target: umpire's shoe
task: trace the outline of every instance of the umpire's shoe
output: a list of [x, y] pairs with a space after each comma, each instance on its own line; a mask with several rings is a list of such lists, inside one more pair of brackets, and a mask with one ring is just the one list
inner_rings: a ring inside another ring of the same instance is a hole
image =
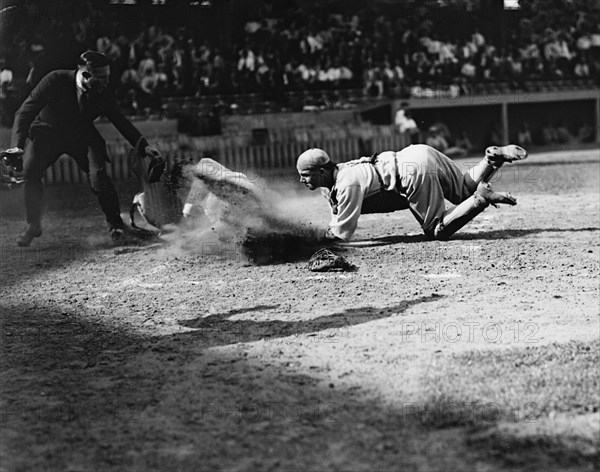
[[19, 235], [16, 242], [19, 247], [28, 247], [31, 243], [33, 239], [42, 235], [42, 227], [39, 225], [33, 225], [29, 224], [26, 229], [23, 233]]
[[494, 162], [500, 163], [509, 162], [526, 159], [527, 155], [527, 151], [523, 148], [517, 145], [511, 144], [504, 146], [491, 146], [487, 148], [485, 154], [487, 158]]

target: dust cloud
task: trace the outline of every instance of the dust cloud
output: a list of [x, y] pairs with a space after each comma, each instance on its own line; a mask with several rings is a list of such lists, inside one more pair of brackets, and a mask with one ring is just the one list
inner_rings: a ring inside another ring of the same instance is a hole
[[251, 263], [260, 264], [295, 261], [307, 258], [316, 250], [327, 245], [322, 239], [324, 228], [321, 223], [315, 224], [311, 219], [311, 209], [305, 198], [268, 187], [266, 182], [257, 180], [240, 185], [239, 174], [237, 179], [225, 179], [213, 180], [195, 171], [196, 186], [190, 192], [186, 201], [193, 204], [191, 216], [182, 220], [180, 224], [166, 227], [162, 238], [169, 242], [167, 250], [175, 255], [192, 255], [242, 259]]

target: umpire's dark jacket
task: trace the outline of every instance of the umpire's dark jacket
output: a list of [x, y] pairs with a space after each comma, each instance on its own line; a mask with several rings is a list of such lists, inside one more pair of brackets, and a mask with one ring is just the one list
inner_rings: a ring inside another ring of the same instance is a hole
[[108, 160], [104, 140], [92, 123], [98, 116], [106, 116], [133, 147], [138, 145], [142, 154], [147, 143], [135, 126], [120, 112], [114, 94], [108, 87], [92, 98], [82, 108], [78, 101], [76, 78], [76, 70], [57, 70], [46, 75], [33, 90], [16, 113], [11, 142], [11, 146], [23, 149], [28, 135], [33, 139], [40, 137], [59, 140], [65, 144], [65, 152], [75, 158], [81, 167], [87, 171], [87, 152], [89, 147], [101, 148]]

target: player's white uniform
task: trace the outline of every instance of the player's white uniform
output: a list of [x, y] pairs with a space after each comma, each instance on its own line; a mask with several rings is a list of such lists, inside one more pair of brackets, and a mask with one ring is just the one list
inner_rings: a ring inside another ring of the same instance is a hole
[[329, 225], [329, 231], [333, 236], [345, 240], [350, 239], [357, 226], [360, 214], [391, 211], [408, 207], [408, 203], [405, 199], [401, 199], [397, 208], [388, 209], [388, 203], [379, 201], [382, 190], [382, 183], [375, 167], [362, 159], [338, 164], [335, 172], [335, 183], [331, 191], [323, 188], [323, 193], [330, 203], [332, 214], [332, 218]]
[[[337, 172], [334, 176], [335, 182], [331, 192], [326, 192], [333, 214], [329, 229], [331, 235], [344, 240], [349, 240], [356, 229], [360, 213], [387, 212], [402, 209], [410, 208], [427, 235], [433, 236], [436, 227], [441, 221], [446, 212], [445, 199], [456, 205], [473, 195], [482, 180], [495, 170], [485, 158], [465, 173], [456, 163], [442, 153], [427, 145], [418, 144], [409, 146], [398, 152], [388, 151], [378, 154], [374, 162], [369, 158], [363, 158], [338, 165]], [[405, 198], [404, 205], [400, 199], [392, 209], [378, 198], [383, 190], [384, 194], [394, 192]]]

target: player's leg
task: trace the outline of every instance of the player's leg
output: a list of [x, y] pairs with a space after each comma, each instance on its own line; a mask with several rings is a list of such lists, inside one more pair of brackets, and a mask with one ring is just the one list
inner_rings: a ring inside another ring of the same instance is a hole
[[434, 229], [433, 234], [434, 238], [440, 240], [446, 240], [487, 208], [489, 204], [485, 198], [475, 192], [474, 194], [444, 214], [439, 222]]
[[57, 140], [41, 136], [37, 136], [27, 143], [23, 157], [24, 189], [24, 194], [27, 228], [17, 239], [17, 245], [24, 247], [29, 246], [34, 238], [42, 235], [42, 221], [43, 185], [42, 180], [47, 169], [57, 160], [61, 153], [60, 147]]
[[421, 226], [425, 234], [431, 239], [435, 239], [435, 229], [438, 223], [442, 218], [446, 210], [446, 204], [441, 184], [435, 175], [430, 173], [425, 173], [415, 186], [413, 191], [407, 197], [411, 211]]
[[512, 205], [516, 205], [516, 200], [508, 194], [497, 193], [493, 191], [489, 183], [485, 182], [480, 182], [474, 194], [453, 208], [445, 212], [435, 227], [433, 232], [435, 239], [442, 240], [446, 240], [472, 220], [487, 208], [490, 204], [495, 206], [500, 203]]
[[[397, 186], [402, 194], [406, 197], [411, 212], [415, 217], [428, 237], [433, 239], [435, 226], [441, 219], [445, 211], [445, 202], [444, 187], [453, 186], [447, 181], [453, 178], [458, 186], [462, 181], [462, 176], [459, 166], [437, 150], [426, 145], [419, 144], [409, 146], [396, 153], [396, 160], [398, 176]], [[449, 179], [440, 180], [441, 173], [450, 174]], [[447, 171], [442, 172], [441, 167]], [[446, 168], [451, 168], [450, 172]]]
[[[416, 174], [412, 178], [415, 183], [419, 182], [420, 199], [427, 198], [426, 192], [430, 191], [435, 192], [441, 191], [442, 198], [449, 201], [455, 205], [460, 203], [473, 194], [474, 190], [469, 189], [465, 180], [463, 168], [456, 162], [451, 159], [443, 153], [431, 147], [423, 145], [410, 146], [414, 149], [409, 157], [415, 165]], [[404, 164], [407, 171], [413, 173], [414, 171], [410, 167], [410, 162]], [[404, 168], [401, 172], [405, 172]]]
[[517, 160], [522, 160], [527, 157], [527, 153], [525, 149], [519, 146], [513, 144], [505, 146], [491, 146], [487, 148], [483, 159], [477, 164], [468, 170], [464, 175], [465, 186], [471, 194], [475, 192], [480, 182], [489, 182], [504, 163], [509, 162], [513, 162]]

